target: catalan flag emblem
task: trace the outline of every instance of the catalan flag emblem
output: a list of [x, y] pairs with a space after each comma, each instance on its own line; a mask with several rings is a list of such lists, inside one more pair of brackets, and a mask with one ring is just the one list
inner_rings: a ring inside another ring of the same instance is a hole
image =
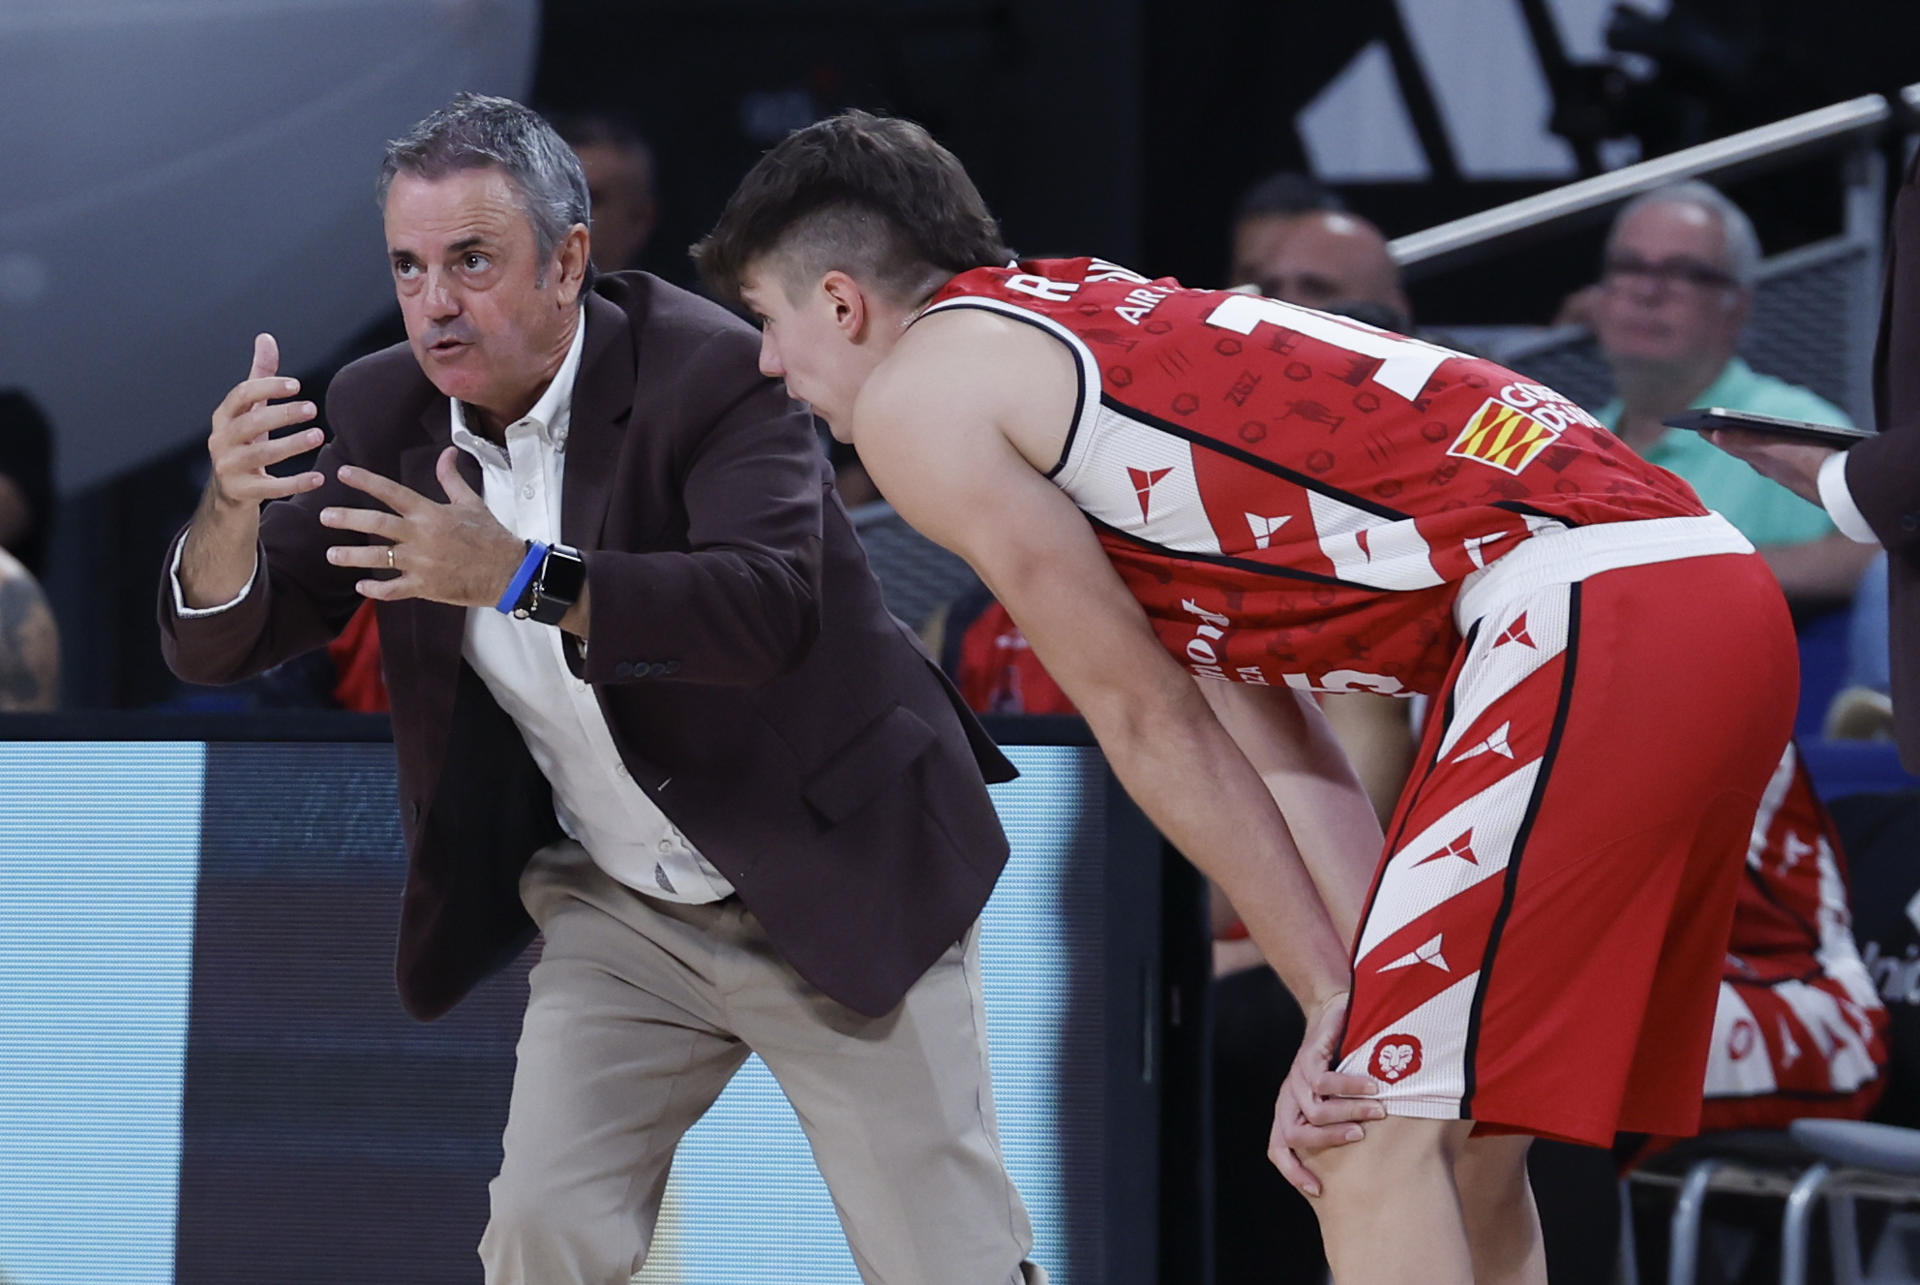
[[1447, 452], [1448, 455], [1471, 459], [1518, 475], [1549, 445], [1559, 437], [1560, 431], [1523, 412], [1490, 397], [1473, 415]]

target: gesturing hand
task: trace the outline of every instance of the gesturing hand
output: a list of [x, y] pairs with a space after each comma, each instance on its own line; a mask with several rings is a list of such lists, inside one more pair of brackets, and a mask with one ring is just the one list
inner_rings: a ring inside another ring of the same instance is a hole
[[385, 602], [417, 597], [460, 606], [495, 606], [523, 556], [525, 544], [502, 526], [457, 471], [458, 448], [447, 447], [436, 462], [436, 474], [447, 497], [446, 503], [435, 502], [403, 485], [362, 468], [342, 466], [338, 480], [372, 497], [392, 512], [367, 508], [327, 507], [320, 512], [320, 522], [330, 528], [360, 532], [385, 543], [338, 545], [327, 550], [330, 563], [400, 574], [360, 580], [355, 587], [362, 596]]
[[325, 480], [316, 471], [283, 478], [268, 473], [267, 468], [320, 446], [325, 435], [317, 427], [276, 439], [269, 436], [273, 431], [311, 420], [317, 410], [310, 401], [272, 403], [271, 398], [291, 396], [299, 391], [299, 382], [277, 375], [279, 354], [274, 336], [265, 332], [255, 337], [252, 363], [248, 378], [232, 388], [213, 413], [208, 446], [212, 469], [212, 489], [217, 500], [228, 506], [249, 505], [313, 490]]
[[1341, 992], [1309, 1015], [1306, 1036], [1279, 1093], [1268, 1152], [1269, 1158], [1291, 1185], [1307, 1196], [1319, 1195], [1319, 1182], [1303, 1162], [1300, 1155], [1358, 1141], [1365, 1135], [1359, 1121], [1382, 1119], [1386, 1110], [1373, 1096], [1379, 1088], [1371, 1077], [1344, 1074], [1327, 1069], [1332, 1062], [1350, 997]]

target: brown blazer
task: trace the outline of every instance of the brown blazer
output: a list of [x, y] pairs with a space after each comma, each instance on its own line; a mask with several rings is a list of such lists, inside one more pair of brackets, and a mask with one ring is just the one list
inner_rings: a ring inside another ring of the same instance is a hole
[[1874, 364], [1877, 436], [1851, 447], [1844, 476], [1853, 499], [1889, 553], [1890, 622], [1890, 668], [1896, 732], [1902, 763], [1911, 772], [1920, 773], [1920, 168], [1910, 168], [1896, 198], [1888, 239], [1885, 290]]
[[[735, 887], [789, 963], [820, 990], [866, 1015], [881, 1016], [977, 916], [1009, 852], [982, 781], [1014, 773], [907, 630], [888, 614], [842, 506], [830, 489], [810, 416], [757, 370], [758, 336], [718, 306], [642, 273], [604, 276], [589, 299], [568, 439], [561, 536], [585, 552], [592, 607], [588, 646], [568, 637], [569, 665], [594, 687], [630, 775]], [[404, 1006], [418, 1018], [438, 1017], [530, 941], [534, 930], [517, 897], [517, 878], [534, 849], [560, 836], [548, 786], [515, 727], [461, 656], [464, 608], [416, 600], [377, 607], [410, 866], [400, 925], [396, 979]], [[320, 455], [326, 486], [265, 508], [260, 576], [244, 601], [219, 616], [179, 619], [164, 575], [159, 612], [167, 661], [183, 679], [216, 684], [253, 674], [331, 639], [354, 611], [356, 570], [329, 565], [323, 551], [350, 536], [318, 525], [321, 506], [367, 502], [332, 478], [351, 461], [440, 499], [433, 464], [450, 440], [449, 407], [403, 344], [355, 362], [336, 377], [325, 402], [333, 439]], [[478, 464], [462, 455], [462, 470], [478, 489]]]

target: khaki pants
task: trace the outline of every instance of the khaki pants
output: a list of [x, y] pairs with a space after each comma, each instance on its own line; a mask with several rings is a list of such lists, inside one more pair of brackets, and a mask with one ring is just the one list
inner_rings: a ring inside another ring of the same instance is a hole
[[990, 1285], [1045, 1280], [1024, 1258], [1032, 1239], [1028, 1216], [1002, 1162], [989, 1080], [976, 926], [919, 980], [892, 1014], [870, 1020], [816, 991], [780, 959], [738, 899], [690, 906], [650, 899], [610, 879], [576, 843], [564, 842], [537, 853], [521, 882], [523, 900], [545, 935], [545, 950], [531, 977], [500, 1174], [490, 1186], [492, 1216], [480, 1247], [489, 1285], [624, 1285], [645, 1259], [676, 1146], [750, 1054], [759, 1053], [794, 1107], [833, 1199], [862, 1279], [870, 1285]]

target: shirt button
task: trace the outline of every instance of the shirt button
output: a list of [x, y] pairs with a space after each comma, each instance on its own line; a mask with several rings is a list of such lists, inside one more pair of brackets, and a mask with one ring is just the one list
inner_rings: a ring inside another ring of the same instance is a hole
[[670, 853], [673, 849], [673, 844], [671, 840], [663, 838], [658, 843], [659, 850], [663, 853]]
[[623, 761], [616, 764], [616, 773], [622, 777], [629, 777], [629, 772]]
[[532, 499], [535, 493], [535, 485], [528, 483], [522, 487], [522, 497], [528, 499]]

